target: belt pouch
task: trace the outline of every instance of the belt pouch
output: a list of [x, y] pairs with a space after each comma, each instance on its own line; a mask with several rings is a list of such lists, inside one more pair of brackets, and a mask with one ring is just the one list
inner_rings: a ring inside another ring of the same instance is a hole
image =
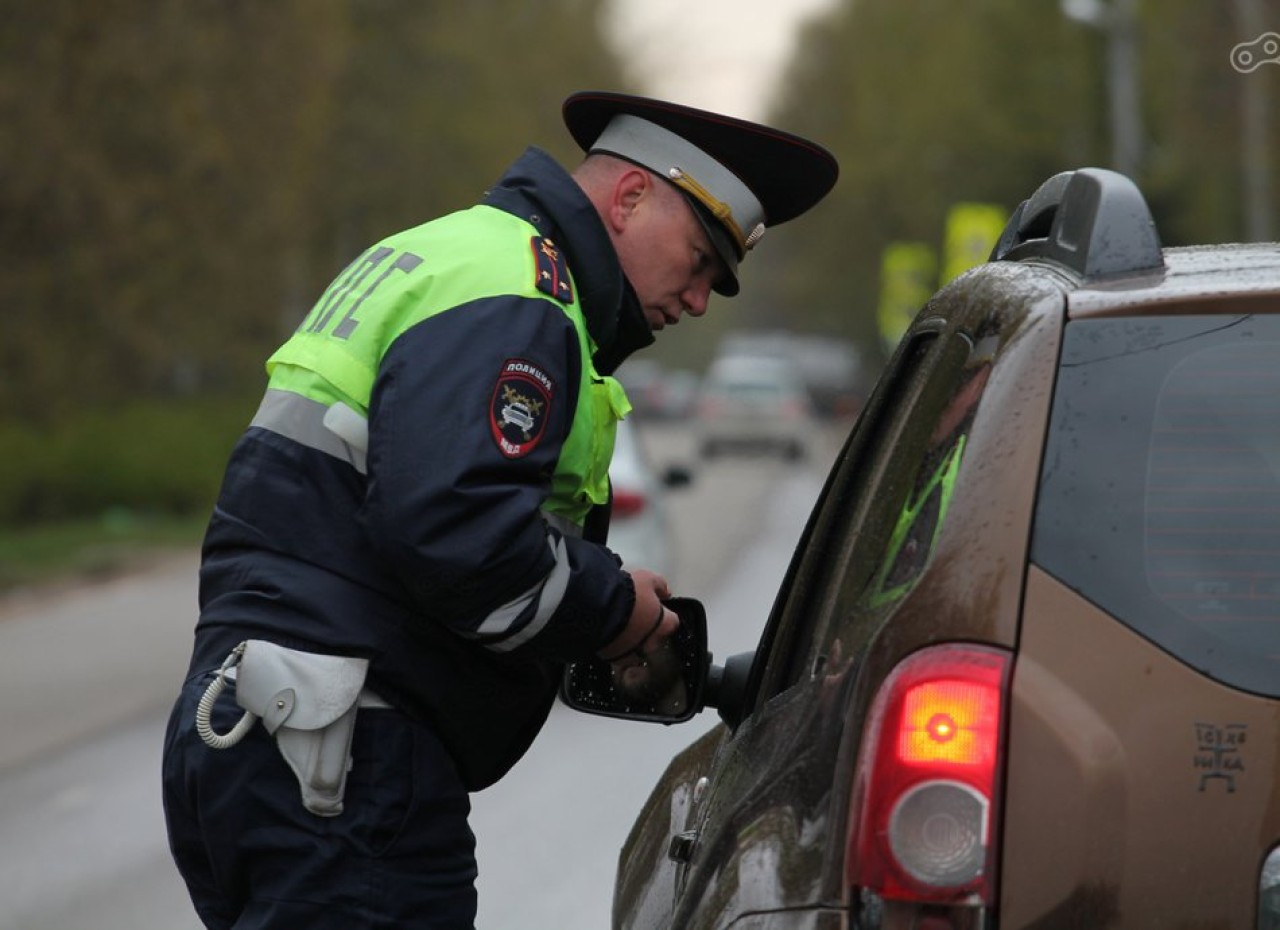
[[236, 671], [236, 702], [241, 708], [260, 717], [298, 780], [305, 808], [318, 816], [336, 816], [341, 813], [358, 701], [368, 670], [368, 659], [315, 654], [289, 649], [267, 641], [249, 640]]

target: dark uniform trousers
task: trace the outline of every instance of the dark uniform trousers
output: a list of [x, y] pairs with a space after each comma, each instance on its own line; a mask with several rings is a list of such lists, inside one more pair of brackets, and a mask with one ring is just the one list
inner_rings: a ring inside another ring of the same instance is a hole
[[[471, 804], [453, 763], [430, 728], [391, 708], [362, 708], [358, 710], [343, 812], [335, 817], [320, 817], [304, 809], [297, 780], [260, 722], [237, 745], [220, 751], [208, 747], [195, 730], [195, 709], [214, 672], [193, 676], [184, 686], [170, 719], [165, 740], [163, 798], [171, 849], [201, 919], [208, 928], [319, 930], [394, 928], [472, 929], [476, 912], [474, 837], [467, 822]], [[242, 714], [230, 685], [218, 700], [212, 718], [216, 732], [227, 733]]]

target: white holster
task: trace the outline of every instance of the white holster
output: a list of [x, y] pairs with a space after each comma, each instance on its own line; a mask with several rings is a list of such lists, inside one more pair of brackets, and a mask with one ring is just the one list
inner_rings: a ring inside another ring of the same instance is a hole
[[[201, 702], [204, 718], [197, 712], [197, 728], [208, 745], [223, 749], [238, 742], [253, 717], [259, 717], [299, 782], [304, 807], [321, 817], [341, 814], [357, 710], [361, 706], [390, 706], [363, 688], [368, 669], [368, 659], [307, 653], [260, 640], [247, 640], [233, 652]], [[229, 676], [236, 678], [235, 702], [247, 712], [240, 724], [226, 737], [212, 732], [208, 722], [209, 711]]]

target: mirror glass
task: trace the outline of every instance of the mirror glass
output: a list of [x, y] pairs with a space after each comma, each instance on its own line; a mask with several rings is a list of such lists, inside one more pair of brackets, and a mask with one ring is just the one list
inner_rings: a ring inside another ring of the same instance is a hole
[[676, 634], [644, 661], [628, 659], [612, 664], [599, 659], [571, 664], [566, 670], [561, 689], [562, 700], [575, 710], [607, 716], [666, 723], [684, 722], [703, 709], [703, 695], [710, 658], [707, 651], [705, 610], [698, 601], [686, 598], [673, 598], [663, 603], [680, 617], [680, 626]]

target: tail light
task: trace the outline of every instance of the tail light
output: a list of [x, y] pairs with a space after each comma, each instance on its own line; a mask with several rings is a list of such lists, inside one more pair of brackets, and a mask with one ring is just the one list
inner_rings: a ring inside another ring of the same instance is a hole
[[726, 404], [722, 398], [711, 396], [706, 396], [699, 400], [697, 406], [697, 415], [703, 419], [715, 419], [723, 415], [726, 409]]
[[926, 648], [904, 660], [883, 683], [869, 714], [855, 778], [846, 872], [848, 883], [889, 901], [986, 906], [994, 903], [999, 780], [1002, 769], [1002, 735], [1010, 666], [1008, 652], [984, 646], [950, 644]]
[[643, 512], [647, 504], [647, 500], [643, 492], [615, 487], [613, 491], [611, 516], [618, 518], [627, 518], [636, 516]]
[[807, 407], [803, 402], [797, 399], [789, 399], [782, 404], [781, 412], [783, 417], [787, 419], [800, 419], [807, 415]]

